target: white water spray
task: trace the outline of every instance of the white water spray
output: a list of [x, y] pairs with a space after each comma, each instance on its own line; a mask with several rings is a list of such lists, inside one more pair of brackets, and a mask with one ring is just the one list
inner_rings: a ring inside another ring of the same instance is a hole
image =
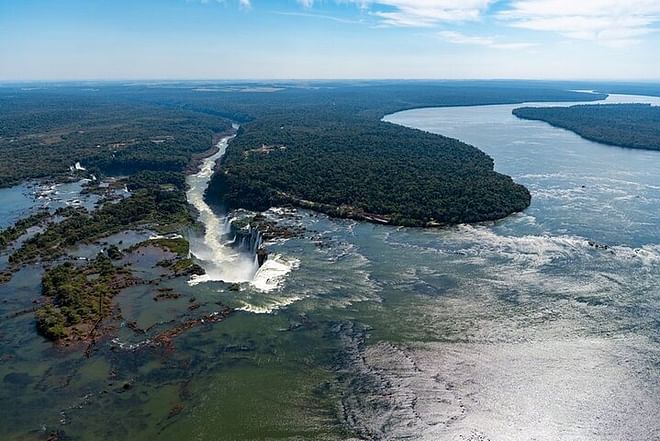
[[238, 248], [230, 247], [232, 240], [225, 240], [230, 230], [230, 222], [227, 216], [218, 216], [204, 200], [204, 194], [215, 167], [216, 161], [224, 155], [228, 144], [234, 136], [229, 136], [220, 140], [217, 145], [218, 152], [205, 159], [198, 173], [189, 176], [187, 180], [189, 187], [187, 194], [188, 201], [198, 210], [200, 221], [205, 225], [205, 235], [201, 238], [191, 238], [190, 245], [192, 254], [199, 259], [201, 265], [206, 271], [205, 275], [193, 277], [190, 283], [195, 284], [210, 281], [223, 281], [232, 283], [252, 281], [258, 269], [258, 263], [253, 255], [245, 252]]
[[[255, 244], [247, 237], [238, 237], [232, 234], [232, 219], [226, 215], [219, 215], [204, 201], [204, 195], [215, 168], [216, 161], [224, 155], [227, 147], [233, 136], [229, 136], [219, 140], [217, 153], [205, 159], [198, 173], [188, 176], [187, 181], [189, 188], [186, 199], [199, 211], [199, 218], [205, 227], [204, 237], [190, 237], [190, 252], [199, 260], [206, 273], [200, 276], [195, 276], [188, 282], [192, 285], [212, 281], [222, 281], [232, 283], [249, 282], [252, 287], [263, 293], [274, 291], [281, 287], [286, 275], [298, 266], [299, 260], [276, 255], [270, 256], [260, 268], [254, 248]], [[244, 299], [244, 310], [254, 312], [270, 312], [296, 300], [277, 297], [259, 299], [259, 305], [254, 305]], [[258, 237], [251, 240], [258, 242]]]

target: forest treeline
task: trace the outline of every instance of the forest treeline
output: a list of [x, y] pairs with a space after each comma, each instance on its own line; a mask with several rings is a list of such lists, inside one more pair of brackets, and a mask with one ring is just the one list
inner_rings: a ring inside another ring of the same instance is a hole
[[228, 120], [204, 114], [126, 101], [113, 96], [106, 96], [96, 99], [86, 96], [59, 94], [20, 95], [0, 96], [0, 155], [0, 187], [6, 187], [31, 178], [60, 178], [69, 174], [69, 168], [78, 161], [93, 174], [129, 174], [143, 170], [183, 171], [193, 155], [209, 150], [214, 134], [231, 128]]
[[580, 105], [568, 107], [550, 107], [538, 108], [526, 107], [514, 109], [513, 113], [519, 118], [544, 121], [554, 126], [570, 130], [587, 139], [602, 143], [630, 148], [656, 150], [660, 150], [660, 107], [643, 104], [603, 104], [601, 105]]

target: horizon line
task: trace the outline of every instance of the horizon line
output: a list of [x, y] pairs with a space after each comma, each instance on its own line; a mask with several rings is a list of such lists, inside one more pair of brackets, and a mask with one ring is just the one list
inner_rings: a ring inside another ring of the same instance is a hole
[[15, 79], [0, 80], [0, 86], [16, 84], [43, 83], [55, 84], [68, 83], [124, 83], [128, 82], [145, 83], [215, 82], [234, 83], [294, 82], [383, 82], [387, 81], [410, 82], [421, 82], [425, 81], [434, 82], [456, 82], [481, 81], [488, 82], [503, 81], [512, 82], [517, 81], [540, 82], [619, 82], [642, 83], [660, 83], [660, 78], [653, 79], [631, 78], [521, 78], [502, 77], [482, 78], [380, 78], [357, 77], [353, 78], [347, 77], [339, 78], [175, 78], [131, 78], [109, 79], [26, 79], [21, 80]]

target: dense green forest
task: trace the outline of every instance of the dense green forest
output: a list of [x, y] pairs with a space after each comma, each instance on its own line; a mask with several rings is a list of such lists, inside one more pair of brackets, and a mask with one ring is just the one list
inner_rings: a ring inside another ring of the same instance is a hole
[[79, 160], [88, 170], [98, 173], [124, 174], [142, 170], [182, 171], [189, 162], [192, 156], [210, 148], [214, 134], [231, 128], [228, 120], [199, 113], [187, 112], [180, 109], [172, 110], [157, 106], [125, 101], [114, 96], [103, 96], [98, 98], [77, 94], [23, 94], [0, 95], [0, 155], [0, 187], [12, 185], [29, 178], [62, 177], [68, 174], [70, 166]]
[[406, 225], [423, 225], [434, 220], [441, 223], [471, 222], [499, 218], [523, 209], [529, 204], [530, 196], [525, 188], [516, 184], [508, 177], [494, 172], [492, 159], [477, 149], [455, 140], [364, 118], [350, 118], [334, 115], [313, 119], [308, 116], [283, 115], [277, 118], [248, 123], [231, 146], [223, 162], [222, 170], [213, 179], [210, 190], [222, 195], [222, 199], [228, 206], [264, 210], [273, 205], [290, 204], [306, 206], [338, 216], [365, 218], [376, 216], [384, 221]]
[[[415, 226], [493, 220], [523, 209], [529, 205], [530, 196], [527, 190], [506, 176], [494, 172], [492, 160], [477, 149], [455, 140], [381, 122], [381, 118], [387, 113], [409, 108], [437, 105], [450, 106], [522, 101], [530, 99], [566, 100], [578, 99], [584, 95], [556, 90], [508, 87], [462, 87], [454, 85], [408, 85], [355, 86], [302, 92], [298, 90], [265, 94], [273, 96], [267, 105], [253, 103], [258, 97], [227, 107], [238, 109], [233, 117], [245, 122], [223, 160], [222, 171], [214, 176], [208, 192], [229, 207], [240, 207], [262, 210], [274, 205], [289, 204], [312, 208], [333, 215]], [[199, 101], [195, 110], [210, 112], [217, 104], [207, 101]], [[251, 120], [243, 115], [255, 115]]]
[[109, 257], [100, 254], [85, 267], [77, 267], [70, 262], [48, 269], [45, 273], [42, 280], [42, 293], [47, 300], [46, 304], [40, 307], [36, 312], [38, 330], [46, 337], [52, 340], [57, 340], [74, 334], [81, 339], [94, 330], [91, 327], [112, 312], [112, 299], [119, 291], [123, 287], [131, 283], [129, 270], [113, 266]]
[[611, 104], [609, 105], [580, 105], [568, 107], [560, 107], [538, 108], [525, 107], [516, 109], [512, 112], [519, 118], [544, 121], [552, 125], [570, 130], [587, 139], [602, 143], [631, 148], [656, 150], [660, 150], [660, 108], [645, 104]]
[[[229, 129], [231, 120], [243, 124], [239, 134], [229, 148], [222, 172], [214, 178], [210, 194], [232, 207], [261, 208], [284, 203], [311, 207], [335, 215], [374, 219], [409, 225], [464, 222], [499, 218], [528, 206], [530, 193], [509, 178], [493, 171], [492, 159], [475, 148], [450, 139], [380, 122], [384, 114], [414, 107], [472, 105], [546, 100], [550, 101], [596, 99], [603, 96], [567, 92], [547, 83], [478, 82], [296, 82], [276, 84], [211, 84], [175, 83], [160, 85], [131, 85], [104, 83], [92, 88], [69, 83], [31, 89], [0, 87], [0, 186], [8, 186], [28, 178], [63, 178], [69, 175], [69, 166], [78, 161], [93, 174], [132, 174], [138, 171], [171, 172], [181, 175], [194, 156], [208, 149], [214, 136]], [[135, 204], [138, 211], [154, 205], [137, 194], [119, 207]], [[172, 204], [179, 205], [183, 192], [177, 188], [178, 200]], [[131, 223], [121, 212], [116, 219]]]

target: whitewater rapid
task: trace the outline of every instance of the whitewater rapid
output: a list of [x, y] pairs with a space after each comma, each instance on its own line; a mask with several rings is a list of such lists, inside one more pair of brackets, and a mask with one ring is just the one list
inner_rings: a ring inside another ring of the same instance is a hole
[[[190, 253], [197, 258], [205, 271], [205, 275], [193, 276], [189, 282], [190, 286], [213, 281], [221, 281], [229, 283], [247, 283], [259, 292], [266, 293], [276, 290], [281, 287], [287, 274], [299, 265], [297, 259], [287, 259], [280, 255], [270, 256], [260, 268], [255, 250], [250, 247], [235, 246], [236, 238], [232, 231], [230, 214], [218, 214], [205, 200], [204, 195], [215, 169], [217, 161], [225, 154], [228, 145], [235, 135], [222, 138], [216, 145], [218, 152], [204, 159], [198, 172], [187, 177], [188, 189], [186, 194], [188, 202], [198, 210], [200, 222], [204, 225], [204, 235], [190, 237]], [[244, 301], [242, 309], [250, 312], [267, 313], [292, 302], [291, 301], [274, 298], [269, 302], [257, 306]]]
[[256, 257], [233, 247], [225, 239], [228, 233], [229, 223], [227, 217], [216, 214], [204, 199], [204, 195], [214, 171], [216, 163], [224, 154], [229, 143], [234, 136], [228, 136], [221, 139], [217, 144], [218, 151], [204, 160], [200, 169], [197, 173], [189, 176], [187, 180], [189, 188], [186, 195], [189, 203], [197, 209], [200, 221], [205, 227], [204, 235], [200, 237], [191, 237], [190, 243], [191, 253], [198, 259], [206, 274], [193, 277], [190, 282], [194, 284], [211, 281], [222, 281], [232, 283], [248, 282], [252, 281], [258, 269], [258, 263]]

